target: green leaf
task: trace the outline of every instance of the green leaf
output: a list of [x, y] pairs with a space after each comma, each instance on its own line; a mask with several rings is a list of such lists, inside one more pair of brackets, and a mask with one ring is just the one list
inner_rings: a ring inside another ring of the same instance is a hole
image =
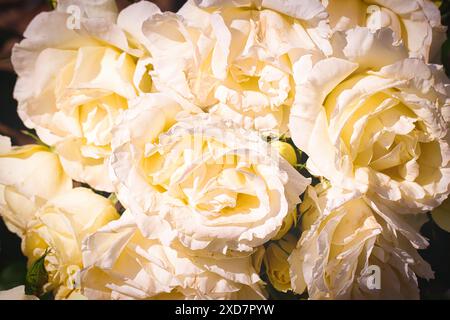
[[48, 275], [44, 264], [45, 258], [49, 252], [48, 248], [43, 255], [33, 263], [33, 265], [28, 269], [25, 280], [25, 293], [28, 295], [35, 295], [39, 297], [43, 294], [42, 289], [44, 285], [48, 282]]

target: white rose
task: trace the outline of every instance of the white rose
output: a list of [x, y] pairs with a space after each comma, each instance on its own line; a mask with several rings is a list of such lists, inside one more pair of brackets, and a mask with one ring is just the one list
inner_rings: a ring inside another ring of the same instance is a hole
[[294, 209], [309, 180], [300, 175], [295, 169], [253, 131], [228, 126], [221, 120], [207, 114], [175, 119], [175, 115], [183, 108], [171, 99], [160, 94], [154, 94], [141, 99], [140, 103], [126, 112], [114, 133], [111, 163], [111, 175], [114, 179], [120, 201], [136, 215], [137, 222], [145, 236], [149, 229], [157, 229], [167, 243], [176, 238], [184, 245], [193, 250], [202, 250], [206, 254], [237, 252], [249, 252], [276, 236], [289, 212]]
[[439, 10], [433, 2], [428, 0], [414, 0], [402, 1], [380, 0], [322, 0], [329, 15], [330, 26], [336, 31], [343, 31], [351, 29], [358, 26], [367, 27], [374, 31], [384, 28], [388, 28], [392, 30], [394, 35], [393, 40], [396, 43], [402, 42], [408, 47], [410, 57], [422, 58], [426, 61], [432, 61], [437, 60], [440, 54], [440, 49], [442, 44], [445, 40], [445, 35], [446, 27], [441, 25], [441, 18]]
[[27, 224], [34, 216], [36, 211], [51, 198], [58, 195], [66, 192], [72, 188], [72, 181], [65, 173], [59, 161], [58, 156], [53, 153], [46, 147], [37, 145], [28, 145], [20, 147], [12, 147], [9, 138], [0, 136], [0, 214], [9, 230], [22, 237], [26, 229]]
[[179, 244], [173, 243], [169, 246], [163, 245], [159, 240], [146, 238], [140, 231], [135, 222], [133, 215], [126, 211], [119, 220], [113, 222], [104, 227], [86, 239], [83, 245], [83, 260], [85, 267], [81, 275], [82, 293], [90, 299], [264, 299], [264, 293], [260, 286], [261, 281], [258, 275], [262, 251], [255, 256], [247, 256], [224, 259], [199, 257]]
[[[378, 69], [370, 69], [378, 64], [375, 52], [387, 54], [389, 46], [385, 32], [373, 34], [359, 27], [348, 34], [345, 51], [355, 62], [337, 58], [324, 59], [314, 65], [308, 77], [298, 84], [297, 90], [304, 93], [297, 97], [291, 112], [290, 129], [294, 143], [308, 155], [308, 168], [313, 174], [327, 178], [335, 186], [367, 193], [372, 197], [381, 197], [385, 203], [400, 213], [426, 212], [438, 206], [450, 193], [450, 157], [448, 124], [450, 115], [449, 82], [440, 65], [428, 65], [417, 59], [404, 59]], [[394, 61], [403, 54], [399, 48], [392, 50], [392, 55], [382, 57], [386, 61]]]
[[[55, 147], [65, 169], [74, 180], [85, 182], [97, 189], [111, 191], [112, 187], [108, 178], [105, 161], [110, 152], [111, 129], [114, 125], [116, 117], [128, 107], [127, 99], [135, 97], [137, 93], [151, 86], [151, 80], [136, 65], [136, 56], [142, 54], [143, 50], [135, 42], [133, 48], [129, 45], [132, 41], [117, 22], [130, 20], [129, 12], [125, 11], [118, 17], [114, 1], [89, 1], [61, 0], [54, 11], [41, 13], [34, 18], [25, 31], [23, 40], [13, 48], [12, 60], [18, 79], [13, 96], [18, 100], [18, 113], [26, 126], [35, 129], [40, 139], [47, 144]], [[75, 12], [71, 14], [75, 8], [81, 15], [79, 21]], [[147, 81], [146, 87], [141, 83], [142, 77]]]
[[189, 1], [179, 10], [178, 15], [172, 13], [156, 14], [142, 24], [142, 32], [146, 38], [143, 42], [151, 55], [151, 74], [156, 88], [161, 91], [171, 91], [197, 105], [228, 120], [233, 121], [246, 128], [252, 128], [274, 134], [280, 134], [286, 132], [290, 107], [295, 95], [295, 79], [303, 76], [313, 61], [323, 56], [323, 52], [331, 53], [331, 46], [328, 40], [327, 14], [318, 0], [288, 1], [282, 4], [274, 1], [243, 1], [238, 4], [225, 1]]
[[83, 268], [81, 246], [82, 240], [110, 221], [120, 218], [111, 202], [107, 199], [86, 188], [75, 188], [51, 199], [35, 213], [35, 217], [29, 222], [23, 240], [22, 249], [27, 258], [30, 266], [48, 250], [45, 260], [45, 268], [48, 274], [48, 283], [43, 287], [44, 291], [53, 290], [56, 299], [79, 298], [79, 288], [77, 284], [80, 270]]
[[[348, 195], [339, 190], [320, 184], [313, 188], [308, 188], [305, 199], [301, 206], [303, 215], [302, 228], [303, 232], [301, 238], [289, 259], [292, 289], [298, 293], [303, 293], [306, 288], [310, 299], [419, 299], [419, 292], [416, 275], [429, 279], [434, 277], [429, 265], [417, 253], [416, 248], [425, 248], [428, 244], [425, 238], [419, 235], [419, 226], [424, 221], [419, 221], [414, 228], [409, 222], [396, 217], [389, 210], [362, 196]], [[332, 202], [340, 196], [340, 203]]]

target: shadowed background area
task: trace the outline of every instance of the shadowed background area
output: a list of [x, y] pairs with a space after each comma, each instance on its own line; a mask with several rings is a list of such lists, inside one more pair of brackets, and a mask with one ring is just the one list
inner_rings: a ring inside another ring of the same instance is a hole
[[[16, 112], [16, 103], [12, 96], [16, 77], [10, 61], [11, 49], [14, 44], [21, 40], [24, 30], [33, 17], [42, 11], [48, 11], [52, 8], [49, 0], [0, 0], [0, 134], [12, 137], [13, 144], [20, 145], [34, 142], [31, 138], [20, 132], [25, 129]], [[419, 280], [422, 299], [450, 299], [450, 233], [445, 232], [430, 220], [422, 229], [422, 234], [429, 239], [431, 244], [429, 248], [421, 252], [422, 256], [430, 263], [435, 273], [435, 280], [429, 281]], [[0, 218], [0, 290], [5, 290], [24, 283], [26, 268], [26, 258], [21, 254], [19, 238], [7, 230]], [[153, 2], [159, 6], [162, 11], [177, 11], [183, 4], [185, 0], [154, 0]], [[449, 75], [450, 69], [450, 42], [446, 41], [443, 48], [443, 63]], [[445, 0], [441, 7], [443, 24], [449, 25], [450, 1]], [[125, 0], [117, 0], [119, 10], [135, 1]], [[286, 295], [279, 293], [272, 293], [273, 297], [281, 299], [295, 298], [291, 295]]]

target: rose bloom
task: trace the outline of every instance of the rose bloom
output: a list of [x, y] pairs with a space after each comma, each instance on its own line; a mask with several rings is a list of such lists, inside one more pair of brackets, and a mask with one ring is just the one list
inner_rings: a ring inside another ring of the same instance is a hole
[[82, 293], [90, 299], [264, 299], [264, 293], [260, 285], [262, 283], [258, 275], [262, 258], [263, 250], [259, 250], [252, 256], [233, 257], [224, 259], [213, 257], [202, 258], [175, 241], [168, 246], [163, 244], [157, 239], [157, 235], [152, 235], [152, 239], [144, 236], [138, 227], [132, 214], [126, 211], [121, 218], [105, 226], [86, 239], [83, 244], [83, 262], [86, 268], [82, 272], [81, 277]]
[[[429, 244], [419, 233], [420, 226], [424, 221], [417, 221], [413, 224], [396, 217], [389, 210], [362, 196], [349, 195], [326, 184], [320, 184], [315, 187], [308, 188], [304, 201], [301, 206], [302, 218], [302, 236], [289, 258], [292, 289], [299, 294], [307, 290], [310, 299], [419, 299], [419, 292], [416, 275], [428, 279], [433, 278], [433, 273], [429, 265], [417, 253], [416, 248], [424, 248]], [[340, 204], [332, 201], [340, 196]]]
[[45, 260], [45, 266], [48, 276], [48, 283], [43, 287], [44, 291], [53, 291], [56, 299], [80, 298], [80, 290], [78, 281], [79, 273], [83, 266], [82, 262], [81, 243], [83, 239], [111, 221], [120, 218], [111, 202], [107, 199], [86, 188], [75, 188], [51, 199], [35, 213], [34, 218], [28, 223], [22, 244], [22, 248], [30, 266], [48, 250]]
[[[54, 11], [41, 13], [34, 18], [25, 31], [23, 40], [13, 48], [12, 60], [18, 79], [13, 95], [18, 101], [18, 113], [26, 126], [35, 129], [40, 139], [47, 144], [53, 146], [60, 157], [64, 168], [72, 179], [87, 183], [98, 190], [111, 191], [112, 187], [106, 170], [105, 161], [110, 152], [111, 130], [118, 115], [128, 108], [127, 100], [136, 96], [140, 91], [150, 91], [151, 82], [150, 77], [141, 70], [145, 66], [136, 67], [137, 56], [144, 52], [132, 37], [128, 37], [126, 32], [129, 20], [135, 16], [133, 10], [124, 11], [118, 16], [115, 2], [111, 0], [97, 2], [61, 0]], [[80, 20], [70, 12], [75, 8], [81, 12]]]
[[311, 61], [322, 57], [324, 52], [331, 53], [331, 46], [328, 41], [329, 29], [326, 20], [327, 15], [323, 6], [316, 0], [288, 1], [282, 4], [274, 1], [264, 1], [258, 5], [252, 1], [240, 1], [237, 6], [235, 2], [223, 1], [189, 1], [175, 14], [171, 13], [155, 14], [144, 22], [141, 29], [146, 38], [141, 41], [151, 54], [151, 75], [155, 86], [159, 91], [170, 92], [228, 120], [232, 120], [245, 128], [252, 128], [272, 134], [280, 134], [286, 132], [290, 107], [295, 95], [295, 80], [302, 77], [304, 73], [311, 65]]
[[329, 14], [329, 21], [333, 31], [345, 31], [358, 26], [368, 27], [372, 32], [384, 28], [390, 28], [393, 32], [393, 41], [397, 43], [401, 42], [405, 44], [409, 52], [410, 57], [421, 58], [428, 62], [438, 60], [442, 44], [446, 38], [446, 27], [441, 25], [441, 16], [438, 8], [432, 1], [427, 0], [390, 1], [384, 0], [321, 0]]
[[297, 86], [297, 90], [304, 93], [296, 99], [291, 113], [290, 128], [294, 143], [309, 156], [307, 167], [313, 174], [327, 178], [333, 186], [338, 186], [348, 190], [357, 190], [371, 197], [380, 197], [385, 204], [400, 213], [412, 213], [425, 212], [433, 209], [446, 199], [450, 191], [449, 111], [450, 104], [448, 79], [439, 65], [428, 65], [418, 59], [407, 58], [379, 68], [380, 60], [387, 62], [402, 56], [401, 48], [391, 48], [385, 32], [374, 34], [361, 27], [348, 34], [345, 54], [350, 55], [355, 62], [337, 58], [325, 59], [315, 64], [309, 76]]
[[278, 234], [284, 220], [300, 201], [299, 197], [310, 181], [303, 177], [266, 142], [256, 132], [234, 127], [211, 115], [183, 116], [183, 108], [169, 97], [161, 94], [153, 94], [142, 98], [124, 114], [114, 133], [111, 163], [111, 173], [121, 202], [132, 211], [145, 237], [153, 229], [160, 230], [160, 235], [167, 244], [175, 238], [189, 249], [198, 250], [207, 255], [249, 253]]
[[29, 145], [18, 147], [12, 147], [10, 139], [0, 135], [0, 214], [9, 230], [22, 237], [26, 229], [28, 223], [34, 216], [36, 211], [51, 198], [69, 191], [72, 187], [72, 181], [65, 173], [57, 156], [44, 146], [36, 145]]

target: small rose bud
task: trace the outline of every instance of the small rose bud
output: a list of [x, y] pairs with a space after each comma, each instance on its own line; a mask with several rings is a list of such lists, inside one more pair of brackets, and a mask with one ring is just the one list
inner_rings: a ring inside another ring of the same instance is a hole
[[277, 140], [277, 141], [272, 142], [271, 145], [275, 147], [278, 150], [279, 154], [293, 166], [297, 163], [297, 158], [296, 153], [293, 147], [288, 143]]

